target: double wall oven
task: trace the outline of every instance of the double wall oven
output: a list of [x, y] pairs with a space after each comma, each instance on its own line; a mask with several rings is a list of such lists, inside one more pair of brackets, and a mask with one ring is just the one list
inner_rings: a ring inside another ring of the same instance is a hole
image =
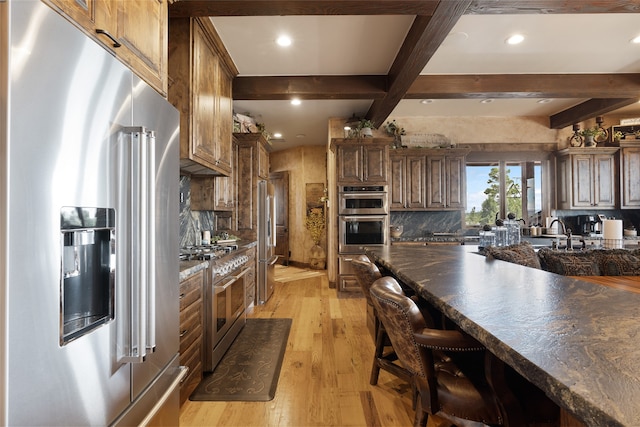
[[388, 189], [386, 185], [364, 186], [349, 186], [339, 186], [339, 253], [344, 254], [362, 253], [365, 246], [383, 246], [388, 243], [389, 225], [388, 198]]

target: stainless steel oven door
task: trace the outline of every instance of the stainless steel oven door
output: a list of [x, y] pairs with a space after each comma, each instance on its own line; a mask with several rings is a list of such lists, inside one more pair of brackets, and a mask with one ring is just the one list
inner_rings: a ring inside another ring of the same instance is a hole
[[388, 215], [345, 215], [339, 217], [339, 253], [361, 253], [366, 246], [383, 246], [388, 244], [389, 224]]
[[339, 215], [384, 215], [388, 214], [388, 193], [383, 191], [377, 192], [339, 192]]
[[219, 283], [213, 286], [213, 318], [212, 333], [213, 337], [212, 342], [214, 348], [221, 341], [236, 319], [245, 312], [245, 289], [244, 276], [250, 269], [245, 269], [240, 274], [227, 276]]

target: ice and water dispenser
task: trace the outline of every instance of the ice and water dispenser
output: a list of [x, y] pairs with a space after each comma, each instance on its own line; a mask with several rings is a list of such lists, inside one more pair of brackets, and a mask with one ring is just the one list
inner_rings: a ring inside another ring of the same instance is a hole
[[115, 209], [103, 208], [63, 207], [61, 211], [61, 312], [60, 345], [64, 345], [114, 318], [115, 276]]

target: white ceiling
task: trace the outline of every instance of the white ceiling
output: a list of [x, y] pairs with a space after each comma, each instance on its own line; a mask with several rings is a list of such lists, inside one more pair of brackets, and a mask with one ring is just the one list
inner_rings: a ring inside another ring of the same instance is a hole
[[[430, 74], [640, 73], [640, 44], [631, 44], [630, 40], [640, 35], [640, 14], [596, 14], [552, 15], [537, 14], [533, 15], [463, 15], [422, 72]], [[399, 15], [395, 16], [307, 16], [215, 17], [211, 19], [239, 71], [239, 76], [352, 75], [383, 75], [387, 74], [413, 21], [413, 16]], [[306, 100], [296, 107], [285, 101], [243, 101], [234, 101], [234, 112], [249, 113], [265, 124], [267, 131], [283, 133], [283, 140], [274, 140], [273, 147], [275, 151], [295, 146], [326, 144], [328, 118], [335, 117], [363, 116], [368, 110], [372, 100]], [[438, 99], [424, 105], [417, 100], [407, 99], [400, 102], [390, 116], [550, 116], [582, 102], [587, 99], [555, 99], [543, 104], [537, 99], [499, 99], [483, 104], [477, 99]], [[630, 117], [640, 117], [640, 103], [615, 112]], [[514, 33], [526, 35], [525, 41], [517, 46], [507, 45], [504, 40]], [[285, 49], [274, 42], [280, 34], [288, 34], [294, 43]]]

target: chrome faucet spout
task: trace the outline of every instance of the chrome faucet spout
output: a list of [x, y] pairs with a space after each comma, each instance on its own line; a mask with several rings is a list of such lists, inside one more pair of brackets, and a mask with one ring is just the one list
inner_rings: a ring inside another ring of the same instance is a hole
[[555, 223], [557, 222], [562, 228], [562, 234], [566, 235], [566, 228], [564, 222], [558, 218], [556, 218], [550, 223], [549, 228], [552, 228]]
[[556, 221], [562, 228], [562, 234], [566, 236], [567, 238], [566, 250], [568, 251], [572, 250], [572, 231], [571, 229], [566, 227], [563, 221], [559, 219], [554, 219], [551, 223], [549, 227], [550, 229]]

